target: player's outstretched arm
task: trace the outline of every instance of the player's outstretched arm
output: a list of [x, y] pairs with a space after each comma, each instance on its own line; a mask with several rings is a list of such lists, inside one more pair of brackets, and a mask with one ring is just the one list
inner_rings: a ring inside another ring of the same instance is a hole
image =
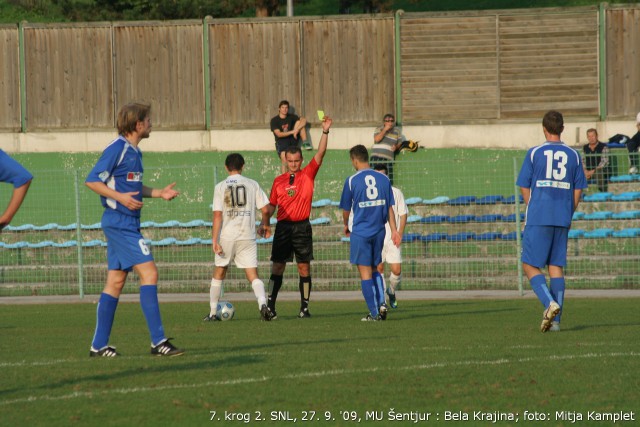
[[31, 180], [21, 186], [14, 189], [11, 198], [7, 207], [5, 211], [0, 218], [0, 231], [9, 224], [17, 212], [21, 205], [28, 191], [31, 181]]
[[350, 236], [350, 231], [348, 227], [348, 223], [350, 214], [350, 211], [343, 210], [343, 220], [344, 230], [345, 236]]
[[173, 190], [176, 184], [175, 182], [161, 189], [155, 189], [147, 186], [143, 186], [143, 197], [152, 198], [161, 198], [168, 201], [172, 200], [180, 194], [177, 190]]
[[325, 115], [322, 122], [322, 126], [323, 132], [321, 136], [319, 144], [318, 149], [314, 157], [319, 166], [321, 165], [324, 157], [326, 153], [328, 141], [328, 136], [329, 130], [332, 124], [332, 119], [328, 116]]
[[215, 254], [220, 255], [223, 253], [221, 245], [219, 243], [219, 238], [222, 225], [222, 211], [214, 211], [213, 214], [212, 237], [212, 249]]

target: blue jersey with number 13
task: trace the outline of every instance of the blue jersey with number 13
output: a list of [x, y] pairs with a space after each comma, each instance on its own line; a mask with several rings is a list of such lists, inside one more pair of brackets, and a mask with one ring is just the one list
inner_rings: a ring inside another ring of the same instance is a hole
[[529, 149], [523, 163], [517, 182], [518, 187], [530, 189], [530, 197], [526, 215], [526, 225], [551, 226], [570, 227], [574, 209], [574, 190], [587, 188], [587, 182], [584, 173], [580, 156], [575, 150], [560, 142], [547, 142], [541, 145]]
[[353, 210], [353, 224], [351, 233], [364, 238], [374, 237], [380, 231], [384, 232], [388, 217], [389, 207], [395, 204], [390, 182], [387, 176], [371, 169], [363, 169], [346, 179], [344, 186], [339, 207], [346, 211]]

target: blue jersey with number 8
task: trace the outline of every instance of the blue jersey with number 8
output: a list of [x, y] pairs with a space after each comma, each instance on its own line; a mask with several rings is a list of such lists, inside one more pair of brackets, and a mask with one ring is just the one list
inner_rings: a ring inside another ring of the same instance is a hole
[[382, 230], [384, 233], [385, 225], [388, 220], [389, 207], [395, 204], [390, 182], [387, 176], [371, 169], [364, 169], [349, 177], [345, 182], [339, 207], [346, 211], [353, 210], [353, 225], [350, 232], [364, 238], [373, 237]]
[[526, 225], [536, 225], [570, 227], [574, 209], [574, 190], [587, 188], [587, 182], [584, 173], [580, 156], [575, 150], [560, 142], [545, 142], [544, 144], [529, 149], [522, 165], [517, 181], [518, 187], [530, 189], [530, 199], [527, 207], [526, 220]]

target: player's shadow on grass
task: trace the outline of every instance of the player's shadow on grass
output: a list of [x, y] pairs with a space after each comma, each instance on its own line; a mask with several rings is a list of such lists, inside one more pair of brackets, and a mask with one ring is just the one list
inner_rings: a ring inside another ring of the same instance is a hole
[[622, 327], [636, 327], [640, 326], [640, 323], [625, 323], [627, 324], [618, 323], [606, 324], [608, 323], [597, 322], [599, 323], [577, 325], [566, 328], [563, 327], [561, 330], [563, 332], [574, 332], [592, 329], [596, 329]]
[[[144, 361], [134, 367], [118, 371], [114, 369], [114, 365], [107, 365], [112, 360], [102, 360], [96, 358], [96, 369], [104, 369], [105, 372], [84, 376], [76, 374], [69, 378], [55, 382], [44, 384], [30, 388], [32, 390], [56, 390], [60, 388], [73, 387], [74, 391], [89, 393], [95, 391], [98, 395], [103, 384], [117, 380], [152, 375], [156, 378], [160, 378], [168, 372], [195, 371], [206, 372], [214, 367], [212, 360], [203, 360], [196, 362], [192, 362], [168, 365], [158, 360], [159, 364], [154, 366], [149, 366], [149, 362]], [[264, 363], [263, 357], [248, 355], [238, 355], [215, 360], [215, 370], [247, 365]], [[17, 391], [29, 391], [24, 389], [0, 390], [0, 396]], [[93, 386], [82, 387], [86, 383], [97, 383]], [[120, 360], [126, 360], [126, 356], [120, 356]], [[160, 357], [148, 356], [152, 359], [157, 359]]]

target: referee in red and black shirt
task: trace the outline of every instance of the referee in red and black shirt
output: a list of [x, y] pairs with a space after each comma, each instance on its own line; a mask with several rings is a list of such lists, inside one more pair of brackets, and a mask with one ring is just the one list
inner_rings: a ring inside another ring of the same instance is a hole
[[[285, 158], [288, 171], [276, 177], [273, 183], [270, 196], [269, 217], [277, 210], [277, 223], [274, 236], [271, 255], [272, 269], [268, 287], [268, 306], [272, 313], [273, 319], [278, 318], [275, 307], [278, 292], [282, 285], [284, 271], [287, 263], [292, 261], [295, 254], [299, 275], [299, 286], [301, 298], [300, 318], [310, 317], [308, 306], [311, 289], [311, 282], [310, 263], [313, 258], [312, 229], [309, 219], [314, 189], [314, 181], [321, 165], [327, 148], [328, 135], [332, 122], [331, 118], [325, 116], [322, 122], [322, 133], [317, 152], [307, 166], [301, 168], [303, 157], [300, 148], [296, 146], [288, 148], [285, 153]], [[262, 234], [269, 225], [262, 223], [258, 232]]]

